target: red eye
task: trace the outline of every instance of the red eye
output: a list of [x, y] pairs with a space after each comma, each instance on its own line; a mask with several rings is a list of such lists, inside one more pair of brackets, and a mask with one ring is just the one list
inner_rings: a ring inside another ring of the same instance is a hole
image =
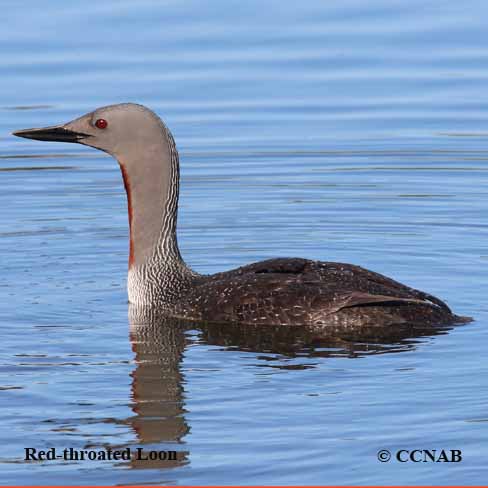
[[96, 127], [100, 129], [105, 129], [108, 125], [107, 121], [104, 119], [98, 119], [95, 123]]

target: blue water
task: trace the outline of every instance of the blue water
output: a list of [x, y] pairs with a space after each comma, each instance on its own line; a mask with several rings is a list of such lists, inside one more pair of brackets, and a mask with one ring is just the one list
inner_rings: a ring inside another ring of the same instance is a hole
[[[0, 483], [5, 484], [424, 484], [482, 484], [487, 478], [488, 397], [487, 326], [488, 233], [488, 39], [486, 35], [487, 2], [360, 0], [293, 2], [196, 2], [116, 1], [59, 3], [52, 0], [18, 2], [3, 0], [0, 39], [0, 304]], [[210, 273], [273, 256], [295, 256], [356, 263], [441, 297], [458, 313], [476, 318], [470, 325], [372, 342], [340, 337], [326, 343], [236, 329], [213, 330], [197, 324], [129, 325], [126, 297], [127, 223], [125, 196], [117, 164], [104, 154], [80, 146], [34, 142], [11, 137], [11, 130], [66, 122], [99, 106], [124, 101], [142, 102], [157, 111], [172, 130], [180, 151], [182, 178], [178, 237], [186, 261], [199, 272]], [[179, 458], [174, 462], [65, 461], [24, 462], [24, 448], [176, 450]], [[378, 462], [379, 449], [460, 449], [464, 458], [458, 463]]]

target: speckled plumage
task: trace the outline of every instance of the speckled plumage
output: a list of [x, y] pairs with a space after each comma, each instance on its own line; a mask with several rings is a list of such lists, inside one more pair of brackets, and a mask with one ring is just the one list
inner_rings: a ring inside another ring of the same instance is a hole
[[229, 271], [206, 276], [194, 275], [189, 279], [188, 283], [173, 300], [161, 302], [160, 307], [166, 308], [170, 314], [183, 318], [215, 322], [235, 322], [245, 324], [268, 325], [359, 326], [389, 325], [407, 323], [421, 323], [425, 325], [444, 325], [465, 321], [460, 317], [455, 316], [443, 302], [432, 296], [401, 284], [381, 275], [350, 264], [314, 261], [297, 258], [279, 258], [259, 262]]

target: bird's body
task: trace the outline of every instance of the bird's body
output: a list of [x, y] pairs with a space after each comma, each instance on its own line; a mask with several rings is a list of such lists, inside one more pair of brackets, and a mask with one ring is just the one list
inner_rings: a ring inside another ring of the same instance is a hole
[[128, 200], [130, 239], [128, 285], [129, 301], [136, 305], [157, 308], [173, 316], [194, 320], [263, 325], [300, 325], [325, 327], [329, 325], [364, 326], [409, 323], [446, 325], [466, 320], [453, 314], [445, 303], [434, 297], [396, 282], [384, 276], [353, 265], [292, 258], [271, 259], [213, 275], [202, 275], [194, 272], [183, 261], [177, 244], [176, 227], [179, 185], [179, 168], [178, 155], [172, 135], [156, 114], [141, 105], [119, 104], [98, 109], [62, 126], [20, 131], [14, 135], [35, 139], [82, 143], [102, 150], [116, 157], [121, 168]]
[[175, 303], [171, 313], [181, 317], [207, 321], [230, 322], [261, 325], [293, 325], [298, 324], [312, 326], [368, 326], [420, 322], [426, 325], [451, 323], [459, 320], [444, 303], [434, 297], [357, 266], [341, 263], [314, 261], [298, 258], [278, 258], [259, 262], [229, 271], [207, 276], [198, 276]]

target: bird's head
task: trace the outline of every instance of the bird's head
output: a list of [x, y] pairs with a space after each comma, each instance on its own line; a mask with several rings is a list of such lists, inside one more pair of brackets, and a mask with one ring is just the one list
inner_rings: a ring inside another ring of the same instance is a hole
[[76, 119], [61, 125], [21, 130], [12, 133], [16, 136], [36, 140], [78, 143], [96, 148], [106, 152], [118, 159], [131, 159], [127, 156], [134, 152], [150, 151], [153, 144], [160, 139], [164, 126], [156, 114], [144, 106], [131, 103], [124, 103], [99, 108]]
[[[127, 194], [130, 231], [130, 249], [129, 266], [146, 262], [153, 253], [161, 234], [162, 214], [168, 213], [174, 216], [171, 221], [174, 229], [176, 225], [176, 210], [178, 187], [178, 155], [171, 134], [157, 115], [146, 107], [131, 103], [123, 103], [99, 108], [76, 119], [61, 125], [15, 131], [13, 135], [35, 140], [77, 143], [96, 148], [109, 153], [119, 162]], [[160, 196], [169, 194], [173, 196], [166, 200]], [[166, 201], [172, 206], [166, 208]]]

